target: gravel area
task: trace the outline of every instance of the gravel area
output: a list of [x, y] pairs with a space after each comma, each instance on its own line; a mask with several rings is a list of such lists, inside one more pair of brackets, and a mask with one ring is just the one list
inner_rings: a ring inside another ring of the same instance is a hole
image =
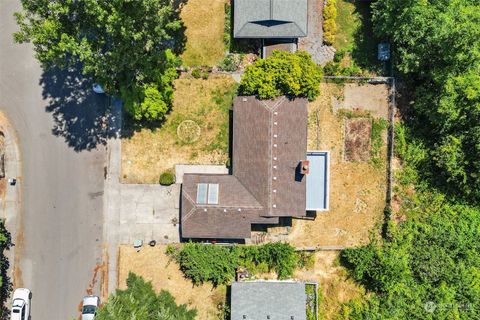
[[335, 49], [331, 46], [327, 46], [323, 44], [323, 30], [322, 26], [323, 22], [323, 14], [324, 0], [309, 0], [308, 5], [308, 36], [299, 40], [299, 49], [309, 52], [312, 56], [312, 58], [317, 64], [324, 65], [328, 62], [333, 60]]

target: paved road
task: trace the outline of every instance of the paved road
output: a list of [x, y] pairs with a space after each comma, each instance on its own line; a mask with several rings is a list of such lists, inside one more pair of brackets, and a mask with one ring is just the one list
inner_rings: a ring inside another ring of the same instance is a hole
[[[96, 264], [101, 262], [103, 213], [103, 193], [105, 150], [100, 142], [104, 137], [97, 106], [104, 106], [105, 102], [98, 95], [90, 94], [90, 84], [82, 81], [77, 75], [77, 71], [44, 73], [34, 58], [31, 46], [13, 44], [11, 35], [16, 29], [12, 13], [19, 8], [19, 0], [0, 0], [0, 110], [5, 112], [18, 132], [23, 163], [22, 191], [23, 207], [23, 243], [21, 251], [19, 284], [31, 288], [33, 293], [32, 308], [32, 320], [69, 320], [78, 315], [78, 306], [92, 280]], [[94, 291], [99, 291], [96, 285]]]

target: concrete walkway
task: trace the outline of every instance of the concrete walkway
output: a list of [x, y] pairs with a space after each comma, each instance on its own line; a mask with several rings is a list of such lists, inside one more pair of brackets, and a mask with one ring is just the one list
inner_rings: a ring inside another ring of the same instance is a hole
[[[108, 265], [108, 285], [101, 291], [104, 299], [118, 287], [118, 247], [122, 244], [133, 245], [133, 240], [142, 240], [146, 246], [149, 241], [154, 240], [158, 243], [175, 243], [180, 241], [179, 228], [179, 205], [180, 185], [176, 184], [168, 187], [157, 184], [120, 184], [121, 166], [121, 139], [118, 135], [111, 138], [108, 142], [107, 168], [105, 186], [104, 214], [105, 218], [104, 224], [105, 254], [105, 259]], [[110, 118], [109, 128], [114, 132], [118, 132], [117, 128], [121, 128], [121, 111], [122, 107], [120, 101], [113, 101], [112, 106], [113, 117]]]

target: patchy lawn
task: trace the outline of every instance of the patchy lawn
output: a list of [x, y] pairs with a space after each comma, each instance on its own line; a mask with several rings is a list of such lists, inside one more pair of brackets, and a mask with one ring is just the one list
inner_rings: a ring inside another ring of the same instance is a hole
[[147, 281], [151, 281], [153, 288], [159, 292], [162, 289], [167, 290], [175, 297], [178, 304], [186, 304], [190, 307], [196, 308], [198, 312], [197, 318], [206, 320], [219, 319], [217, 305], [225, 303], [226, 295], [226, 286], [220, 286], [215, 288], [210, 284], [205, 284], [198, 286], [194, 286], [191, 281], [186, 279], [175, 262], [169, 260], [165, 253], [166, 246], [161, 245], [154, 247], [143, 246], [139, 251], [131, 246], [120, 246], [119, 250], [118, 273], [119, 289], [125, 289], [126, 285], [125, 281], [130, 271], [141, 276]]
[[[315, 221], [301, 220], [293, 220], [293, 226], [288, 238], [291, 243], [298, 247], [333, 246], [353, 246], [367, 243], [370, 233], [382, 222], [383, 212], [385, 206], [387, 158], [386, 130], [375, 134], [381, 136], [378, 154], [371, 154], [369, 158], [363, 158], [359, 161], [348, 161], [345, 157], [345, 124], [348, 119], [356, 116], [371, 117], [373, 122], [387, 114], [388, 106], [388, 91], [384, 85], [370, 86], [355, 84], [340, 85], [323, 83], [321, 87], [321, 94], [315, 102], [309, 103], [308, 148], [315, 150], [330, 150], [330, 210], [326, 212], [318, 212]], [[377, 97], [379, 92], [385, 93], [382, 99], [371, 99], [370, 95]]]
[[362, 287], [355, 284], [353, 280], [348, 277], [346, 269], [339, 265], [338, 260], [338, 252], [332, 251], [320, 251], [315, 253], [315, 264], [313, 269], [309, 270], [297, 270], [294, 275], [295, 279], [306, 281], [316, 281], [319, 285], [319, 299], [318, 303], [319, 319], [326, 320], [337, 319], [342, 304], [362, 297], [365, 293]]
[[224, 56], [226, 48], [224, 42], [225, 6], [226, 0], [209, 0], [207, 5], [205, 0], [189, 0], [183, 7], [181, 11], [181, 18], [186, 28], [185, 32], [187, 39], [185, 50], [181, 57], [184, 66], [213, 66], [218, 64]]
[[122, 140], [122, 182], [127, 183], [157, 183], [161, 173], [169, 169], [173, 169], [175, 164], [224, 164], [228, 161], [229, 113], [237, 87], [235, 81], [229, 76], [211, 76], [208, 80], [188, 78], [177, 79], [174, 84], [175, 88], [174, 100], [172, 110], [166, 117], [165, 123], [158, 129], [143, 128], [139, 131], [133, 132], [130, 138]]

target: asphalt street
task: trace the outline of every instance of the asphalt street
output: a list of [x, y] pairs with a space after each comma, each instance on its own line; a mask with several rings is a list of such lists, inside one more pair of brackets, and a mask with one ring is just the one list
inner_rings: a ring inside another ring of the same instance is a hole
[[[32, 320], [69, 320], [79, 315], [78, 309], [82, 299], [92, 284], [96, 265], [101, 263], [102, 253], [103, 195], [105, 155], [105, 137], [101, 111], [106, 103], [105, 98], [92, 92], [90, 83], [78, 75], [78, 69], [44, 72], [35, 59], [32, 46], [28, 44], [13, 44], [12, 33], [17, 29], [12, 13], [20, 8], [20, 0], [0, 0], [0, 110], [6, 113], [16, 130], [19, 138], [22, 163], [22, 197], [23, 207], [20, 211], [22, 224], [19, 229], [16, 249], [21, 254], [17, 284], [32, 289]], [[99, 294], [98, 283], [93, 286], [95, 294]]]

